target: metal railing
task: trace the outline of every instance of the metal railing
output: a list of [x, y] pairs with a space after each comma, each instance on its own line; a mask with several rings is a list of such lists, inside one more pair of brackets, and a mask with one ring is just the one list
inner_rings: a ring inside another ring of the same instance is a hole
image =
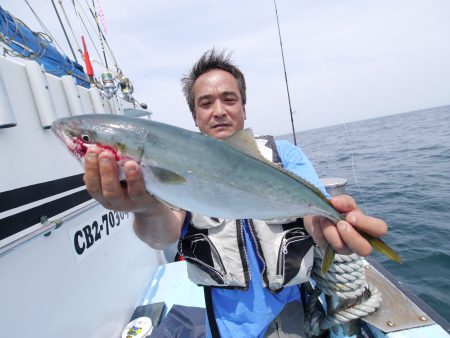
[[96, 206], [100, 205], [98, 202], [92, 199], [84, 205], [76, 210], [75, 210], [60, 218], [50, 221], [45, 218], [41, 219], [42, 227], [33, 231], [28, 234], [13, 241], [7, 244], [0, 248], [0, 257], [4, 256], [13, 251], [35, 239], [41, 236], [49, 236], [52, 231], [59, 228], [65, 223], [75, 218]]

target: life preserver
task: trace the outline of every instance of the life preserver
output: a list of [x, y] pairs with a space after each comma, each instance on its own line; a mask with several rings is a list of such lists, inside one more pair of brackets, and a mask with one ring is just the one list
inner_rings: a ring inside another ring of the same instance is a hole
[[[188, 214], [190, 225], [186, 235], [178, 242], [178, 252], [188, 263], [188, 274], [190, 279], [198, 285], [247, 290], [248, 286], [249, 271], [243, 234], [244, 220], [236, 220], [212, 218], [193, 213]], [[283, 287], [302, 283], [308, 280], [313, 261], [313, 240], [305, 230], [302, 218], [265, 221], [259, 220], [248, 220], [249, 228], [257, 247], [257, 254], [264, 265], [262, 273], [264, 286], [274, 291], [279, 290]], [[257, 143], [262, 155], [272, 162], [282, 165], [273, 137], [269, 136], [257, 138]]]

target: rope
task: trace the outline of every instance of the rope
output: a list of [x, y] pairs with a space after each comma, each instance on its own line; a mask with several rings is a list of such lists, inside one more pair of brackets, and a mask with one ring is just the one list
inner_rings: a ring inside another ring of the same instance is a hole
[[[323, 255], [322, 251], [316, 247], [315, 252], [314, 264], [311, 277], [316, 281], [317, 285], [312, 293], [306, 306], [305, 317], [305, 331], [308, 337], [317, 336], [334, 326], [348, 322], [368, 315], [376, 310], [381, 304], [381, 294], [375, 286], [365, 280], [363, 261], [360, 257], [355, 254], [349, 255], [336, 255], [333, 264], [326, 275], [322, 275], [320, 269], [322, 263]], [[344, 301], [354, 300], [353, 305], [326, 316], [321, 309], [318, 303], [320, 295], [322, 291], [327, 295], [338, 298]], [[364, 299], [368, 294], [369, 298]]]

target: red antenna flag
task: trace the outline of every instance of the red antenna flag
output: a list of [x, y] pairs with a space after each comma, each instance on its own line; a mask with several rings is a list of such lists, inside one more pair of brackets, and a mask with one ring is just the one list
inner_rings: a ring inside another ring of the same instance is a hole
[[83, 48], [83, 54], [86, 68], [86, 72], [89, 78], [91, 83], [94, 83], [94, 74], [93, 69], [87, 49], [85, 41], [84, 36], [81, 36]]

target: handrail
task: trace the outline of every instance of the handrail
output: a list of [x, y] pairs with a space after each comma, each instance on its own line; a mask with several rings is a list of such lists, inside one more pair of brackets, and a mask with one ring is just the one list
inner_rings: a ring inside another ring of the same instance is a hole
[[30, 233], [11, 242], [0, 248], [0, 258], [15, 250], [34, 239], [42, 235], [47, 236], [49, 235], [51, 231], [57, 229], [67, 222], [87, 211], [100, 204], [96, 200], [92, 199], [93, 200], [87, 202], [87, 204], [80, 208], [72, 212], [61, 218], [59, 218], [50, 222], [47, 220], [41, 220], [42, 227]]

